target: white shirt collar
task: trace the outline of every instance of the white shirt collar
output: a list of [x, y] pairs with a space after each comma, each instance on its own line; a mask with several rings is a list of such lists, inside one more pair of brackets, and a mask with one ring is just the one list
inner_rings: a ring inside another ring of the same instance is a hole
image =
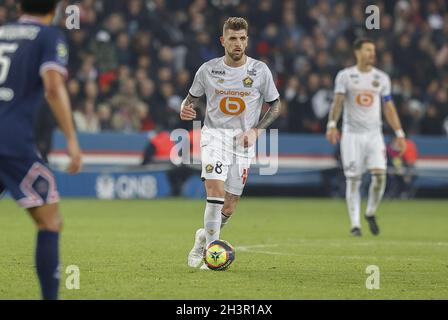
[[42, 22], [37, 18], [33, 16], [24, 14], [19, 18], [19, 22], [29, 23], [33, 23], [42, 24]]

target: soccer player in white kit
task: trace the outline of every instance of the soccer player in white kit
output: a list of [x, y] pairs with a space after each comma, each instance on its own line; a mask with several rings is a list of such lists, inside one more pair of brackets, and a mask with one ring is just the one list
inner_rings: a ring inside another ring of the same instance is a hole
[[376, 57], [375, 52], [375, 45], [371, 39], [357, 39], [354, 44], [354, 49], [357, 62], [356, 66], [344, 69], [338, 73], [335, 83], [335, 95], [329, 117], [326, 136], [330, 144], [335, 144], [339, 141], [340, 135], [336, 125], [344, 109], [341, 143], [341, 155], [344, 172], [346, 179], [346, 200], [352, 227], [351, 232], [352, 236], [361, 236], [361, 226], [360, 219], [361, 203], [360, 188], [362, 176], [366, 169], [371, 172], [371, 179], [365, 216], [372, 234], [379, 235], [379, 229], [375, 217], [375, 213], [383, 196], [386, 183], [386, 171], [387, 167], [386, 150], [382, 130], [382, 110], [387, 121], [395, 132], [397, 146], [403, 154], [406, 147], [405, 136], [391, 96], [391, 81], [387, 74], [374, 67]]
[[[205, 245], [219, 238], [221, 229], [233, 214], [246, 182], [251, 161], [255, 155], [255, 143], [262, 130], [267, 128], [279, 115], [281, 110], [279, 95], [270, 70], [265, 63], [248, 57], [245, 53], [248, 43], [248, 23], [244, 18], [232, 17], [225, 22], [220, 40], [225, 50], [225, 56], [205, 62], [197, 72], [187, 98], [182, 103], [180, 116], [182, 120], [194, 120], [196, 116], [195, 108], [200, 107], [199, 97], [206, 95], [206, 112], [204, 125], [201, 131], [201, 155], [202, 171], [201, 176], [205, 184], [207, 199], [204, 217], [204, 227], [196, 231], [194, 246], [188, 256], [188, 265], [195, 268], [208, 269], [203, 263], [203, 253]], [[260, 121], [262, 106], [265, 101], [271, 106]]]

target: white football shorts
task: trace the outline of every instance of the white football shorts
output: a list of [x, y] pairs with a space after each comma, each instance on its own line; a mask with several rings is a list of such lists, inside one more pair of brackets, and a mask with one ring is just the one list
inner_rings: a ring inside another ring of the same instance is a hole
[[341, 157], [345, 176], [349, 178], [361, 176], [366, 170], [379, 169], [386, 170], [387, 166], [386, 149], [383, 135], [377, 132], [373, 133], [359, 133], [345, 132], [342, 134], [341, 145]]
[[202, 168], [201, 177], [204, 180], [220, 180], [225, 182], [225, 191], [234, 195], [241, 196], [248, 176], [251, 160], [250, 158], [238, 156], [230, 152], [208, 145], [201, 147], [201, 164]]

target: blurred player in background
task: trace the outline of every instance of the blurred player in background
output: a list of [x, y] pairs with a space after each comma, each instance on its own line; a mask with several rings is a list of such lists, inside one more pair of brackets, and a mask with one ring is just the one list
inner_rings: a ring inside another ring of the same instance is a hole
[[338, 73], [335, 83], [335, 95], [331, 110], [327, 127], [327, 138], [331, 144], [336, 144], [340, 138], [340, 134], [337, 128], [337, 123], [344, 108], [343, 126], [341, 144], [341, 155], [346, 182], [346, 199], [352, 227], [351, 234], [355, 236], [361, 236], [361, 225], [360, 221], [361, 199], [360, 192], [361, 178], [366, 169], [370, 171], [371, 177], [367, 207], [365, 214], [372, 234], [379, 235], [379, 229], [375, 217], [376, 211], [385, 191], [387, 162], [386, 155], [386, 149], [382, 132], [382, 105], [386, 120], [395, 132], [396, 138], [396, 146], [400, 153], [404, 153], [406, 146], [405, 136], [391, 96], [391, 81], [387, 74], [374, 67], [376, 58], [374, 42], [369, 39], [357, 39], [354, 44], [357, 65], [343, 70]]
[[387, 146], [388, 166], [392, 169], [388, 170], [387, 192], [386, 196], [390, 198], [396, 198], [407, 199], [415, 197], [416, 190], [414, 183], [417, 178], [417, 175], [415, 169], [415, 165], [418, 158], [418, 154], [417, 145], [411, 139], [407, 138], [406, 141], [406, 150], [403, 154], [396, 146], [396, 141], [391, 141]]
[[35, 222], [38, 229], [35, 257], [35, 262], [43, 299], [57, 299], [59, 283], [59, 233], [63, 225], [58, 206], [59, 197], [53, 174], [37, 153], [33, 135], [33, 122], [37, 107], [41, 104], [44, 93], [67, 140], [68, 153], [71, 160], [67, 171], [73, 175], [81, 170], [81, 153], [72, 121], [70, 101], [65, 87], [66, 67], [68, 52], [63, 33], [50, 25], [55, 15], [57, 0], [20, 0], [22, 14], [18, 22], [0, 27], [0, 193], [8, 190], [20, 206], [28, 211]]
[[[262, 130], [267, 128], [280, 114], [281, 107], [278, 91], [273, 80], [272, 74], [266, 64], [246, 56], [245, 51], [248, 44], [248, 23], [244, 18], [234, 17], [228, 19], [224, 25], [221, 43], [225, 50], [225, 56], [211, 60], [203, 64], [197, 72], [187, 98], [181, 103], [181, 120], [192, 120], [196, 118], [195, 108], [200, 108], [199, 98], [205, 94], [206, 98], [206, 113], [201, 135], [201, 153], [202, 171], [201, 176], [205, 184], [207, 199], [204, 217], [204, 229], [196, 230], [195, 243], [188, 257], [188, 266], [197, 268], [202, 264], [204, 245], [220, 238], [220, 230], [228, 221], [234, 212], [245, 185], [251, 160], [255, 155], [255, 143]], [[262, 106], [265, 101], [271, 106], [259, 122]], [[206, 269], [204, 264], [202, 269]]]

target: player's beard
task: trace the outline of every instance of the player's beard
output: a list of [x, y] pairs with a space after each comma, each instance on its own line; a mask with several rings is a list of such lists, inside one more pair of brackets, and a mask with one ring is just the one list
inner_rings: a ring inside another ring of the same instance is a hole
[[230, 58], [231, 57], [233, 61], [238, 62], [242, 59], [244, 55], [244, 51], [242, 50], [238, 52], [235, 52], [235, 51], [230, 54]]

